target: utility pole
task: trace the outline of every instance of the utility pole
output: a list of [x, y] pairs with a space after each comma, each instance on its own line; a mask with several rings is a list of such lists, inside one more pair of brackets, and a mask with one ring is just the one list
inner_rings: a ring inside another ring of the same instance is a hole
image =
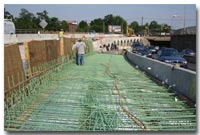
[[142, 27], [143, 25], [143, 19], [144, 19], [142, 15]]
[[122, 28], [122, 36], [123, 34], [123, 21], [121, 26]]
[[103, 32], [105, 35], [105, 21], [103, 19]]
[[184, 30], [183, 34], [185, 34], [185, 5], [184, 7], [184, 18], [183, 19], [184, 23], [183, 21], [184, 26]]

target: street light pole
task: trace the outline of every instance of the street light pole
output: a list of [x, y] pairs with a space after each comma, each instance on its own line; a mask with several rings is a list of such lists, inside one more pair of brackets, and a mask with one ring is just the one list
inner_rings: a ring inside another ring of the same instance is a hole
[[103, 32], [105, 35], [105, 21], [103, 19]]
[[183, 19], [184, 23], [184, 30], [183, 34], [185, 34], [185, 5], [184, 7], [184, 21]]
[[122, 23], [122, 36], [123, 34], [123, 21]]

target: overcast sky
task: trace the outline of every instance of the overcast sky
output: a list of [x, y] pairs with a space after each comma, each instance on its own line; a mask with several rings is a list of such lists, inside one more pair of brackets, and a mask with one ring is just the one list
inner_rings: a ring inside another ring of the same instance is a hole
[[119, 15], [129, 22], [136, 21], [141, 24], [142, 22], [142, 17], [144, 18], [142, 23], [150, 22], [155, 19], [158, 23], [166, 23], [174, 28], [182, 28], [184, 23], [184, 6], [185, 8], [185, 22], [186, 26], [192, 26], [196, 25], [196, 5], [192, 4], [188, 5], [178, 4], [180, 5], [174, 4], [167, 5], [165, 4], [160, 5], [160, 4], [149, 5], [127, 4], [120, 4], [116, 5], [112, 4], [107, 5], [97, 4], [77, 5], [71, 4], [60, 4], [54, 5], [56, 4], [30, 4], [26, 5], [20, 4], [5, 4], [4, 6], [10, 13], [16, 17], [18, 17], [19, 13], [20, 13], [20, 9], [24, 8], [28, 10], [30, 12], [36, 14], [37, 12], [41, 12], [45, 10], [50, 14], [47, 14], [51, 17], [57, 17], [61, 20], [75, 21], [80, 22], [81, 20], [85, 20], [89, 22], [94, 19], [97, 18], [105, 18], [103, 17], [109, 14], [118, 15]]

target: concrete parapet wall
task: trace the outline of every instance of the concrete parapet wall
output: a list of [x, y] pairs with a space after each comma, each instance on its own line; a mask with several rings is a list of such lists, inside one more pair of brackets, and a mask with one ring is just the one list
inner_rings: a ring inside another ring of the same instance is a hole
[[[19, 43], [27, 42], [33, 40], [43, 40], [54, 39], [58, 39], [58, 34], [4, 34], [4, 44]], [[65, 34], [64, 37], [67, 38], [84, 38], [82, 37], [91, 38], [97, 38], [97, 39], [105, 37], [103, 38], [109, 38], [122, 37], [122, 35], [118, 34], [101, 34], [95, 33], [97, 34], [91, 34], [84, 33], [80, 34]]]
[[155, 60], [138, 55], [131, 52], [127, 52], [126, 55], [127, 57], [130, 61], [132, 63], [139, 66], [139, 68], [145, 71], [151, 75], [158, 79], [162, 82], [166, 84], [171, 88], [185, 96], [194, 102], [196, 102], [196, 72], [185, 69], [178, 67], [173, 67], [172, 65], [168, 64]]
[[84, 33], [81, 33], [77, 34], [65, 34], [64, 37], [69, 38], [80, 38], [84, 37], [89, 38], [100, 38], [105, 37], [106, 39], [106, 37], [110, 38], [117, 37], [121, 37], [124, 35], [120, 34], [106, 34], [98, 33], [92, 34]]
[[27, 42], [33, 40], [45, 40], [52, 39], [56, 39], [58, 38], [58, 34], [4, 34], [4, 44], [16, 43], [20, 43]]
[[97, 41], [93, 42], [94, 49], [95, 51], [99, 51], [100, 47], [101, 46], [105, 44], [108, 45], [108, 44], [112, 45], [110, 44], [115, 43], [120, 47], [118, 48], [123, 48], [122, 46], [126, 45], [127, 46], [133, 45], [131, 44], [134, 42], [142, 42], [146, 47], [146, 45], [150, 45], [149, 41], [146, 38], [142, 37], [121, 37], [123, 36], [115, 37], [109, 37], [103, 36], [105, 37], [101, 37], [103, 38]]

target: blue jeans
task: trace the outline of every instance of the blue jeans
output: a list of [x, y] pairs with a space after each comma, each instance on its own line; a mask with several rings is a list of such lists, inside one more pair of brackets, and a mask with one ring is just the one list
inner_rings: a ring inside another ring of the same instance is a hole
[[78, 65], [83, 65], [84, 63], [84, 54], [78, 54]]

